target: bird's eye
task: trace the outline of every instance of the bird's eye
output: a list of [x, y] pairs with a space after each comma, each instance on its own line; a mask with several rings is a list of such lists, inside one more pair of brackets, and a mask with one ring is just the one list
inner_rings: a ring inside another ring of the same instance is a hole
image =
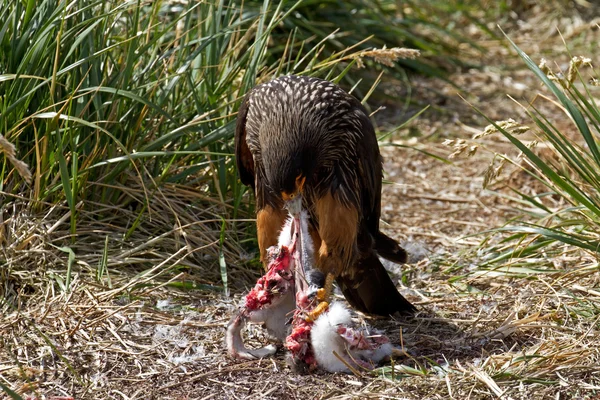
[[295, 197], [295, 193], [293, 193], [289, 195], [289, 198], [292, 199]]

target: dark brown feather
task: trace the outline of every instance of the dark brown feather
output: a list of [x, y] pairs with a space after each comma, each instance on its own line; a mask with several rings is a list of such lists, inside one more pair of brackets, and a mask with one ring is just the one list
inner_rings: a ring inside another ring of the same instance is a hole
[[248, 96], [245, 97], [239, 109], [236, 123], [235, 138], [235, 146], [236, 162], [240, 177], [242, 183], [253, 188], [254, 190], [255, 183], [254, 160], [247, 143], [246, 138], [246, 124], [248, 109]]
[[374, 247], [378, 255], [390, 261], [400, 264], [406, 263], [407, 259], [407, 254], [405, 250], [394, 240], [381, 232], [377, 232], [375, 239]]

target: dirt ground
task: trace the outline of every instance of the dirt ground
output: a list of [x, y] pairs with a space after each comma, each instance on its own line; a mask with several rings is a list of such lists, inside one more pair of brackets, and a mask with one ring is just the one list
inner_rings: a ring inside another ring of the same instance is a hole
[[[524, 110], [507, 95], [525, 103], [544, 90], [503, 39], [492, 40], [474, 30], [473, 37], [488, 50], [481, 69], [463, 70], [449, 77], [449, 82], [416, 77], [411, 79], [411, 96], [431, 108], [381, 144], [387, 174], [383, 192], [382, 229], [402, 242], [412, 256], [406, 266], [388, 265], [402, 293], [420, 309], [415, 317], [394, 320], [368, 319], [369, 323], [384, 330], [395, 344], [406, 351], [406, 356], [386, 367], [356, 375], [318, 373], [302, 376], [291, 372], [281, 351], [273, 358], [243, 363], [226, 357], [223, 340], [226, 325], [245, 292], [235, 287], [231, 296], [204, 290], [180, 291], [158, 286], [119, 288], [119, 276], [115, 276], [114, 290], [99, 289], [83, 273], [75, 280], [70, 294], [60, 294], [48, 289], [40, 303], [4, 316], [0, 324], [0, 384], [15, 388], [24, 398], [129, 399], [339, 399], [362, 398], [426, 399], [543, 398], [594, 398], [600, 389], [597, 341], [597, 318], [584, 318], [569, 311], [563, 288], [594, 287], [596, 278], [592, 272], [521, 276], [479, 270], [483, 232], [520, 215], [503, 182], [490, 186], [497, 191], [483, 189], [484, 177], [495, 152], [516, 156], [517, 152], [500, 136], [485, 137], [475, 155], [447, 158], [456, 149], [444, 142], [448, 139], [469, 139], [489, 124], [468, 105], [467, 101], [482, 109], [492, 120], [526, 120]], [[565, 40], [590, 57], [597, 56], [597, 21], [575, 17], [555, 20], [553, 25], [532, 13], [527, 21], [516, 23], [506, 33], [537, 62], [544, 57], [564, 68], [570, 58], [555, 27], [560, 27]], [[382, 129], [397, 126], [420, 106], [399, 109], [388, 103], [376, 116]], [[508, 170], [505, 177], [525, 190], [537, 191], [535, 183], [519, 170]], [[573, 254], [560, 262], [578, 266], [578, 271], [597, 264], [583, 255]], [[249, 326], [246, 339], [256, 346], [268, 342], [261, 327]], [[591, 292], [587, 307], [596, 309], [598, 292]], [[406, 86], [399, 82], [391, 90], [406, 96]], [[426, 153], [446, 158], [446, 163]]]

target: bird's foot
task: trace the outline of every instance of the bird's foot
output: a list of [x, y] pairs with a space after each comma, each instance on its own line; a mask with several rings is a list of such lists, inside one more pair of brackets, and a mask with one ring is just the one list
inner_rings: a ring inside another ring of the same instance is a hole
[[311, 322], [315, 322], [318, 317], [326, 311], [328, 310], [329, 304], [327, 301], [322, 301], [306, 316], [306, 321]]
[[324, 287], [317, 290], [316, 295], [316, 299], [320, 302], [307, 316], [306, 320], [310, 322], [314, 322], [321, 314], [328, 310], [330, 302], [331, 293], [333, 289], [333, 283], [334, 277], [332, 273], [328, 273], [325, 280]]
[[326, 301], [327, 301], [329, 296], [328, 295], [327, 291], [325, 288], [321, 288], [317, 290], [316, 298], [321, 302]]
[[325, 279], [325, 281], [323, 287], [318, 290], [317, 293], [317, 299], [321, 302], [329, 302], [330, 300], [331, 294], [333, 290], [333, 283], [335, 278], [333, 274], [331, 273], [327, 273]]

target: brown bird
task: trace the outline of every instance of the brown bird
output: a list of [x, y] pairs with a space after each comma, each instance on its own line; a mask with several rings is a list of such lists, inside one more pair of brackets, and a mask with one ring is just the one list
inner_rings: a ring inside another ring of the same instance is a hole
[[278, 236], [287, 216], [285, 209], [300, 202], [310, 215], [310, 234], [314, 242], [317, 267], [325, 274], [333, 274], [345, 297], [354, 308], [370, 314], [387, 315], [397, 312], [412, 312], [416, 308], [400, 295], [377, 255], [397, 263], [406, 263], [406, 253], [394, 240], [379, 231], [381, 201], [382, 161], [373, 126], [365, 109], [360, 102], [333, 83], [315, 78], [289, 75], [260, 85], [251, 90], [242, 103], [237, 119], [235, 142], [238, 169], [242, 183], [252, 187], [256, 196], [258, 242], [263, 263], [267, 261], [266, 250], [278, 242]]

